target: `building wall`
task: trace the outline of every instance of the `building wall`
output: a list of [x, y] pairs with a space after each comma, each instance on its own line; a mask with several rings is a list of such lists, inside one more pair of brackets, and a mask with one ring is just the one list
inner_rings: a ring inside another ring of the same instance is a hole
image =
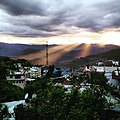
[[25, 86], [26, 85], [25, 80], [8, 80], [9, 83], [13, 83], [12, 84], [22, 88], [23, 90]]
[[20, 75], [16, 76], [17, 75], [8, 75], [6, 78], [9, 83], [13, 83], [12, 84], [22, 88], [22, 90], [25, 86], [25, 76], [23, 75], [18, 76]]

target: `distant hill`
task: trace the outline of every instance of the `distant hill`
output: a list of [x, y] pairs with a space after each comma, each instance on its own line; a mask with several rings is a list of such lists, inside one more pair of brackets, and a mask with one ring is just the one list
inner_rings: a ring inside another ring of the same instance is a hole
[[[120, 46], [114, 45], [106, 45], [101, 47], [100, 45], [96, 44], [90, 44], [92, 45], [86, 44], [81, 44], [77, 45], [73, 44], [71, 45], [49, 45], [48, 48], [48, 54], [49, 64], [53, 64], [58, 65], [68, 64], [72, 62], [75, 58], [79, 58], [84, 57], [91, 55], [102, 53], [115, 49], [120, 48]], [[46, 45], [32, 45], [18, 44], [14, 44], [0, 43], [0, 56], [15, 57], [21, 59], [21, 58], [29, 60], [31, 63], [36, 64], [45, 64], [46, 62]]]
[[105, 58], [109, 59], [120, 60], [120, 48], [112, 50], [111, 50], [107, 52], [100, 54], [96, 55], [96, 57], [100, 58], [104, 58], [105, 60]]
[[[110, 50], [110, 51], [98, 54], [94, 55], [90, 55], [86, 57], [81, 58], [73, 60], [71, 63], [74, 67], [75, 66], [89, 64], [95, 64], [96, 62], [109, 60], [113, 60], [120, 61], [120, 48], [118, 48], [116, 49]], [[74, 62], [74, 65], [73, 64]]]
[[39, 50], [41, 50], [45, 48], [45, 45], [32, 45], [18, 44], [14, 44], [0, 43], [0, 56], [3, 56], [12, 57], [17, 55], [26, 54], [38, 51]]
[[[106, 45], [103, 47], [102, 47], [97, 44], [93, 44], [89, 45], [85, 44], [81, 44], [76, 46], [74, 45], [59, 45], [49, 46], [48, 50], [48, 54], [49, 64], [61, 65], [70, 63], [72, 61], [76, 58], [85, 57], [89, 55], [92, 55], [101, 53], [115, 49], [120, 48], [120, 46], [112, 45]], [[27, 54], [21, 55], [17, 56], [17, 58], [23, 58], [28, 60], [34, 64], [46, 64], [46, 50], [44, 49], [42, 50], [41, 50]]]

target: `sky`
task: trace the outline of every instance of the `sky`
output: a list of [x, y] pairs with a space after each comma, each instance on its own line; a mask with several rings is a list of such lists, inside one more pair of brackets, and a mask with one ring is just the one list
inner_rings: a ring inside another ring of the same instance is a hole
[[120, 0], [0, 0], [0, 42], [12, 43], [33, 44], [45, 44], [47, 40], [49, 45], [50, 44], [66, 44], [87, 43], [92, 44], [90, 43], [107, 44], [113, 44], [120, 45]]

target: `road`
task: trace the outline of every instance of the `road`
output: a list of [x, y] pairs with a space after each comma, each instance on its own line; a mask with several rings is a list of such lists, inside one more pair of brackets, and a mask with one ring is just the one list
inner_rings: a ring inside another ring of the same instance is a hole
[[25, 100], [20, 100], [18, 101], [6, 102], [3, 104], [7, 105], [9, 113], [11, 114], [11, 118], [8, 119], [10, 120], [15, 120], [14, 116], [13, 115], [14, 111], [14, 107], [20, 104], [25, 104]]

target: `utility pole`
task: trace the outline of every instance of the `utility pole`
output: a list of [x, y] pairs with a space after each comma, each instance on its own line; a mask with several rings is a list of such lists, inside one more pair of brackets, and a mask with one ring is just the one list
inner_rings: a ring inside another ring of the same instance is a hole
[[48, 41], [46, 41], [46, 66], [48, 66]]

